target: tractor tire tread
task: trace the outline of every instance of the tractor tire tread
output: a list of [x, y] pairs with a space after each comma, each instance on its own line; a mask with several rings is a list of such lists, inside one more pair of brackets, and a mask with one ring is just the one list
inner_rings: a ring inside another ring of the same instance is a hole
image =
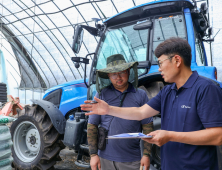
[[28, 120], [34, 120], [36, 128], [37, 127], [38, 128], [41, 139], [41, 148], [39, 152], [42, 156], [37, 156], [36, 159], [29, 164], [24, 165], [24, 161], [22, 166], [20, 163], [17, 157], [13, 151], [13, 148], [12, 151], [13, 156], [14, 160], [13, 165], [15, 169], [28, 169], [35, 170], [33, 169], [42, 170], [48, 170], [52, 169], [56, 162], [56, 160], [60, 160], [59, 157], [59, 153], [62, 148], [61, 142], [59, 137], [60, 135], [56, 130], [53, 125], [50, 119], [50, 118], [43, 108], [35, 104], [31, 106], [25, 106], [23, 110], [18, 111], [18, 119], [12, 124], [11, 131], [12, 137], [13, 135], [13, 130], [17, 127], [14, 127], [16, 122], [23, 118]]

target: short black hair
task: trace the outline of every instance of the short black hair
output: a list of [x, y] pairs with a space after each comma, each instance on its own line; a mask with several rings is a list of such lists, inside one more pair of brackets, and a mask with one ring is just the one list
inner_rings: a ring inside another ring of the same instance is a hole
[[169, 55], [167, 56], [174, 55], [180, 55], [182, 57], [185, 66], [190, 67], [191, 65], [191, 59], [192, 55], [191, 52], [191, 48], [187, 40], [180, 38], [176, 37], [172, 37], [172, 38], [166, 40], [158, 45], [154, 52], [156, 57], [158, 58], [162, 55]]

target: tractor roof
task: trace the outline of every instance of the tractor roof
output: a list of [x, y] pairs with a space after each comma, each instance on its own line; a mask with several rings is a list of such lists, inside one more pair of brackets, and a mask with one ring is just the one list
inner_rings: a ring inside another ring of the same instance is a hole
[[106, 26], [111, 26], [116, 25], [127, 22], [144, 18], [154, 15], [158, 15], [173, 12], [178, 12], [182, 10], [182, 8], [193, 8], [193, 5], [191, 1], [189, 0], [158, 0], [160, 1], [155, 1], [147, 3], [140, 5], [134, 7], [119, 13], [108, 19], [103, 22], [106, 24], [108, 25]]

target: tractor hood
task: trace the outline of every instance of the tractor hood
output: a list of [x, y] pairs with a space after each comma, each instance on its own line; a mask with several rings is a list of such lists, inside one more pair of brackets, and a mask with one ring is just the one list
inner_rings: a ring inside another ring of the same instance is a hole
[[[65, 87], [73, 85], [84, 84], [83, 86], [85, 86], [87, 88], [84, 83], [84, 79], [78, 79], [80, 80], [76, 80], [64, 83], [53, 87], [48, 89], [48, 90], [45, 91], [45, 95], [42, 97], [44, 98], [50, 93], [53, 91], [58, 90], [56, 89], [61, 89]], [[86, 82], [88, 82], [88, 79], [86, 79]]]

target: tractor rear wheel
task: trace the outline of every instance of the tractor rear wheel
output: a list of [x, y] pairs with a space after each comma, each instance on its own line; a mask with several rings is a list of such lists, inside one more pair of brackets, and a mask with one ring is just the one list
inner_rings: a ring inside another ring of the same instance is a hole
[[59, 154], [60, 150], [64, 148], [64, 146], [60, 140], [60, 134], [56, 130], [53, 125], [48, 115], [44, 109], [37, 105], [27, 106], [22, 110], [18, 114], [18, 119], [15, 121], [13, 123], [10, 130], [11, 132], [13, 143], [12, 151], [12, 155], [14, 159], [13, 163], [13, 167], [17, 170], [31, 170], [29, 169], [38, 170], [46, 170], [53, 169], [54, 164], [59, 160]]

